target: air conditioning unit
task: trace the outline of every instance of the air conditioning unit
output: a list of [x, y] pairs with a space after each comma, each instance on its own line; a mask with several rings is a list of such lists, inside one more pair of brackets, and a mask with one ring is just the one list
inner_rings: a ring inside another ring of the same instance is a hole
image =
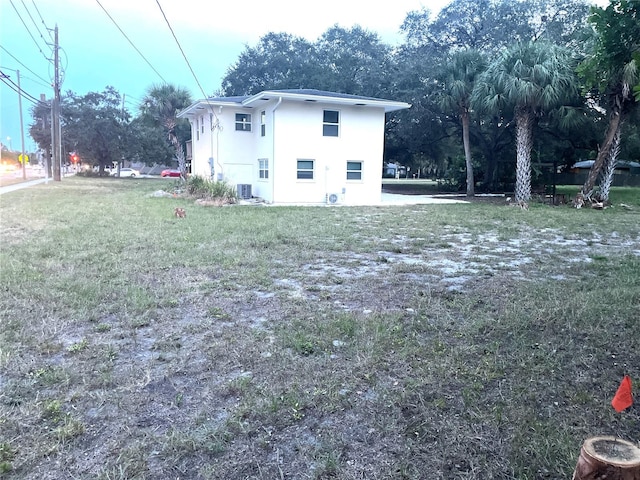
[[326, 196], [326, 203], [329, 204], [333, 205], [340, 204], [344, 202], [344, 195], [341, 193], [334, 192], [336, 193], [327, 193]]
[[250, 184], [237, 184], [237, 190], [238, 196], [242, 199], [250, 199], [252, 196], [252, 185]]

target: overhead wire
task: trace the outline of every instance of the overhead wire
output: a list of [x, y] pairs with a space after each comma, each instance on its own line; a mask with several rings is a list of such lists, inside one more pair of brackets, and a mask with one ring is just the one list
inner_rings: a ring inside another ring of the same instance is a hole
[[54, 38], [51, 35], [51, 30], [46, 24], [35, 2], [35, 0], [32, 0], [33, 5], [37, 13], [49, 36], [52, 42], [55, 42]]
[[28, 93], [21, 87], [20, 87], [7, 75], [0, 71], [0, 80], [7, 85], [7, 86], [27, 100], [33, 102], [31, 103], [39, 104], [40, 100]]
[[167, 83], [165, 79], [162, 76], [142, 53], [135, 45], [118, 24], [105, 8], [100, 2], [100, 0], [95, 0], [105, 13], [118, 29], [120, 32], [136, 51], [144, 60], [158, 76], [163, 82], [163, 83]]
[[[39, 85], [47, 87], [51, 87], [51, 85], [49, 84], [43, 83], [42, 81], [34, 79], [30, 77], [22, 75], [21, 78], [27, 79]], [[0, 70], [6, 70], [10, 71], [17, 72], [18, 70], [3, 66], [0, 65]]]
[[181, 53], [199, 88], [205, 100], [211, 109], [211, 113], [217, 118], [218, 118], [213, 108], [213, 105], [209, 101], [209, 99], [201, 85], [179, 41], [159, 1], [160, 0], [155, 0], [166, 22]]
[[49, 45], [47, 41], [42, 34], [38, 26], [26, 5], [24, 1], [25, 0], [21, 0], [22, 3], [24, 8], [29, 16], [30, 19], [39, 35], [46, 45]]
[[0, 45], [0, 49], [4, 51], [17, 62], [27, 70], [34, 75], [39, 79], [51, 86], [51, 82], [50, 81], [45, 79], [36, 73], [24, 64], [16, 57], [7, 50], [4, 46]]
[[42, 55], [48, 62], [52, 60], [46, 56], [40, 47], [40, 46], [28, 27], [17, 9], [14, 4], [12, 0], [9, 0], [11, 5], [21, 21], [26, 30], [29, 34], [39, 51]]

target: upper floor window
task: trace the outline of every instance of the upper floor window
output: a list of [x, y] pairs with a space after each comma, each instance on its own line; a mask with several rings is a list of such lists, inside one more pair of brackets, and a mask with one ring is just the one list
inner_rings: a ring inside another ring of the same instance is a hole
[[246, 131], [251, 132], [251, 114], [239, 113], [235, 113], [235, 131]]
[[200, 132], [199, 121], [196, 117], [196, 126], [195, 130], [196, 136], [196, 140], [199, 140], [200, 136]]
[[204, 116], [201, 116], [200, 119], [201, 133], [205, 134], [204, 133], [204, 127], [205, 125], [204, 120]]
[[323, 110], [323, 136], [337, 137], [339, 133], [339, 112], [332, 110]]
[[305, 159], [303, 160], [297, 160], [297, 179], [313, 180], [314, 176], [314, 160], [309, 160]]
[[266, 111], [262, 111], [260, 115], [261, 123], [261, 135], [263, 138], [266, 134]]
[[362, 161], [347, 161], [347, 175], [346, 180], [362, 180]]

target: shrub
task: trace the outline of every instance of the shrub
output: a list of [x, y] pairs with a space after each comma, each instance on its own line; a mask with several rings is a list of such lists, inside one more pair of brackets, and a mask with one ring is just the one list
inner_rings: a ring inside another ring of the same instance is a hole
[[223, 203], [234, 203], [237, 201], [238, 197], [235, 187], [224, 181], [213, 181], [198, 175], [188, 177], [186, 188], [188, 194], [198, 199], [213, 200], [219, 201]]

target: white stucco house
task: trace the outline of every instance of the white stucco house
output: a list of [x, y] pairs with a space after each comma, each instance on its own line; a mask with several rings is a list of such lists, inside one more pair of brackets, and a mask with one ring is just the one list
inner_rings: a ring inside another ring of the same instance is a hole
[[192, 128], [191, 161], [191, 173], [236, 185], [241, 197], [255, 196], [274, 204], [312, 204], [331, 203], [353, 205], [380, 204], [383, 161], [385, 114], [410, 107], [408, 103], [308, 89], [289, 90], [269, 90], [251, 96], [210, 98], [197, 101], [179, 113], [177, 117], [189, 119]]

